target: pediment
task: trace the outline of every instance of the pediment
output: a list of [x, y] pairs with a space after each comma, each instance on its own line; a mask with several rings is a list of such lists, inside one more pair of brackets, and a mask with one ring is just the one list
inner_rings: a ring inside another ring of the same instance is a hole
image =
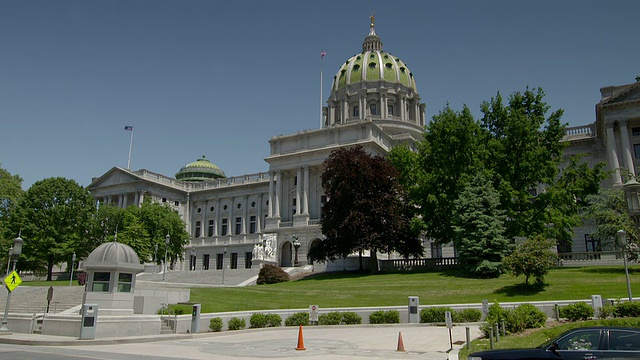
[[108, 172], [94, 180], [89, 186], [88, 189], [106, 187], [125, 184], [139, 181], [140, 179], [138, 176], [124, 169], [118, 167], [114, 167], [108, 171]]
[[628, 85], [601, 102], [601, 106], [616, 106], [623, 105], [626, 103], [634, 103], [640, 100], [640, 82], [636, 82], [636, 83]]

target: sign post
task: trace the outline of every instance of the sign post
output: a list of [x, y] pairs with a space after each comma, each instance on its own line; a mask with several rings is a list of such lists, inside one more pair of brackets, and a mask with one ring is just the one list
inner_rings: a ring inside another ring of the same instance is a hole
[[450, 350], [454, 349], [453, 348], [452, 337], [452, 325], [453, 327], [452, 320], [452, 315], [450, 311], [446, 311], [445, 313], [445, 317], [446, 327], [447, 327], [449, 331], [450, 345]]
[[312, 324], [317, 324], [318, 320], [319, 306], [317, 305], [310, 305], [309, 308], [309, 323]]

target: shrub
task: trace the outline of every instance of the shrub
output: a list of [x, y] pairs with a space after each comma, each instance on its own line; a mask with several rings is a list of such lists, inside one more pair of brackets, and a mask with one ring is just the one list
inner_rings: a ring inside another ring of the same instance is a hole
[[594, 309], [585, 302], [578, 302], [569, 305], [560, 307], [559, 310], [560, 317], [566, 318], [570, 321], [586, 320], [594, 315]]
[[452, 313], [452, 316], [457, 319], [456, 322], [479, 322], [482, 316], [482, 312], [480, 311], [481, 310], [468, 308], [455, 313], [454, 317]]
[[448, 311], [452, 312], [452, 318], [454, 317], [452, 309], [449, 307], [441, 307], [439, 308], [432, 307], [428, 308], [421, 309], [420, 316], [420, 323], [445, 323], [445, 312]]
[[615, 306], [614, 311], [614, 315], [617, 317], [640, 317], [640, 302], [620, 302]]
[[267, 326], [267, 322], [266, 315], [261, 313], [255, 313], [251, 315], [249, 322], [249, 327], [252, 328], [263, 328]]
[[277, 266], [265, 264], [259, 273], [258, 278], [256, 283], [259, 285], [266, 284], [272, 284], [289, 281], [290, 279], [289, 275], [281, 268]]
[[374, 312], [370, 314], [369, 319], [369, 324], [392, 324], [400, 322], [400, 316], [398, 311], [394, 310], [384, 311], [385, 310], [380, 310]]
[[277, 314], [267, 314], [266, 316], [267, 326], [270, 327], [277, 327], [281, 326], [282, 322], [282, 318]]
[[602, 307], [598, 309], [597, 314], [598, 318], [603, 319], [613, 318], [615, 315], [615, 311], [616, 307], [610, 304], [607, 304]]
[[309, 324], [309, 313], [307, 312], [300, 312], [292, 315], [288, 317], [285, 321], [285, 326], [298, 326], [302, 325], [305, 326]]
[[524, 328], [539, 328], [544, 326], [547, 320], [547, 315], [542, 311], [537, 308], [531, 304], [521, 304], [516, 308], [516, 312], [523, 315], [524, 319]]
[[502, 320], [506, 320], [508, 314], [506, 314], [506, 310], [501, 307], [498, 303], [494, 303], [489, 307], [487, 315], [484, 323], [480, 327], [480, 329], [486, 337], [489, 337], [490, 329], [493, 329], [495, 326], [495, 324], [501, 324]]
[[246, 322], [244, 318], [240, 318], [232, 317], [228, 322], [228, 329], [231, 330], [240, 330], [245, 328], [246, 326]]
[[318, 324], [321, 325], [337, 325], [341, 324], [342, 316], [343, 315], [338, 312], [331, 312], [324, 314], [320, 314], [318, 318]]
[[210, 319], [210, 321], [209, 328], [214, 332], [219, 332], [221, 331], [223, 326], [223, 322], [221, 318], [217, 317]]
[[353, 312], [343, 312], [341, 322], [346, 325], [362, 324], [361, 323], [361, 318], [357, 313]]

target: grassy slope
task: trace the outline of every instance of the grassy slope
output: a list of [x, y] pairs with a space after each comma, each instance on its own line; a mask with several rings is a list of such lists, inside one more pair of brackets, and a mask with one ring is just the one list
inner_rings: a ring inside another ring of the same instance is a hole
[[[333, 307], [353, 307], [406, 305], [408, 296], [419, 296], [421, 305], [434, 304], [477, 303], [486, 298], [490, 302], [530, 301], [572, 299], [587, 299], [594, 294], [613, 299], [626, 297], [626, 285], [623, 267], [587, 267], [585, 268], [565, 268], [553, 269], [546, 278], [547, 285], [543, 288], [526, 287], [521, 284], [523, 279], [505, 275], [497, 279], [472, 279], [460, 277], [453, 271], [422, 273], [380, 274], [376, 276], [348, 273], [323, 274], [300, 280], [286, 283], [238, 288], [221, 288], [191, 289], [191, 301], [203, 304], [203, 312], [211, 312], [295, 308], [306, 308], [312, 303], [324, 308]], [[631, 271], [633, 293], [640, 293], [640, 288], [635, 280], [640, 273]]]

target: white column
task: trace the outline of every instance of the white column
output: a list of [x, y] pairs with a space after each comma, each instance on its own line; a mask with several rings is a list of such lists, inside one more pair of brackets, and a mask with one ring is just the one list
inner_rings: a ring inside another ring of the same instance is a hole
[[624, 162], [624, 166], [632, 177], [635, 178], [635, 168], [632, 155], [631, 148], [629, 140], [628, 128], [627, 127], [628, 123], [625, 119], [624, 121], [619, 121], [620, 137], [621, 137], [622, 153]]
[[139, 193], [137, 190], [134, 194], [134, 203], [136, 206], [140, 206], [139, 197]]
[[248, 220], [247, 215], [248, 208], [250, 204], [249, 205], [249, 200], [248, 195], [245, 195], [244, 198], [243, 211], [242, 230], [242, 234], [246, 234], [247, 232], [246, 224]]
[[348, 113], [348, 102], [346, 98], [342, 101], [342, 123], [346, 123], [346, 119], [348, 118], [349, 111]]
[[274, 215], [278, 217], [280, 216], [280, 202], [282, 191], [282, 171], [278, 171], [277, 174], [276, 192], [275, 202], [274, 207]]
[[268, 217], [272, 217], [273, 215], [273, 207], [274, 201], [273, 196], [274, 186], [275, 172], [270, 170], [269, 174], [270, 178], [269, 180], [268, 207]]
[[142, 205], [144, 201], [144, 191], [140, 191], [139, 201], [138, 206], [142, 206]]
[[613, 175], [614, 184], [620, 185], [622, 184], [620, 172], [619, 167], [619, 162], [616, 150], [616, 146], [614, 130], [613, 125], [614, 127], [614, 122], [608, 122], [606, 125], [606, 148], [609, 166], [609, 169], [612, 171]]
[[304, 168], [304, 178], [303, 199], [303, 214], [308, 215], [309, 215], [309, 183], [309, 174], [310, 170], [308, 165], [307, 164]]
[[401, 95], [400, 98], [400, 114], [402, 122], [407, 120], [406, 109], [406, 99], [404, 95]]
[[296, 187], [296, 207], [297, 209], [296, 214], [301, 214], [303, 209], [301, 201], [302, 181], [303, 180], [302, 175], [302, 168], [298, 167], [296, 176], [297, 180]]
[[216, 236], [220, 237], [221, 233], [221, 215], [222, 211], [221, 204], [221, 198], [218, 198], [217, 205], [215, 227], [216, 225], [215, 234]]
[[208, 234], [208, 229], [207, 216], [206, 216], [208, 209], [208, 201], [204, 201], [202, 206], [203, 206], [201, 214], [201, 234], [202, 238], [206, 237]]
[[260, 193], [258, 197], [258, 204], [256, 224], [256, 233], [260, 233], [262, 228], [261, 224], [262, 224], [263, 211], [262, 213], [263, 206], [264, 194]]
[[119, 196], [119, 207], [124, 208], [125, 208], [125, 198], [123, 193], [120, 193]]

